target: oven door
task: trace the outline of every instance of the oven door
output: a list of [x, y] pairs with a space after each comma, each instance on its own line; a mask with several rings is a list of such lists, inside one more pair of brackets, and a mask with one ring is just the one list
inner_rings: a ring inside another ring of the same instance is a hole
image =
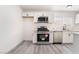
[[37, 42], [49, 42], [49, 34], [37, 34]]

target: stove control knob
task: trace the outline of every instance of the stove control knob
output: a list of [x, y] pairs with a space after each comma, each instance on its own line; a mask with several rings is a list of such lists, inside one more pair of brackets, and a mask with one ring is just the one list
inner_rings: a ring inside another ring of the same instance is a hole
[[48, 37], [47, 33], [45, 36], [46, 37]]

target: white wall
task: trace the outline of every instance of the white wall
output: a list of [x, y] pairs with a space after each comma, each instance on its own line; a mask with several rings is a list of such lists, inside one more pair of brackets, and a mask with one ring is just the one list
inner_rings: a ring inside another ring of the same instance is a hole
[[5, 53], [12, 49], [13, 48], [22, 41], [22, 19], [21, 16], [22, 18], [21, 13], [22, 12], [19, 6], [15, 6], [9, 5], [11, 6], [5, 5], [7, 6], [3, 5], [5, 6], [0, 6], [0, 53]]

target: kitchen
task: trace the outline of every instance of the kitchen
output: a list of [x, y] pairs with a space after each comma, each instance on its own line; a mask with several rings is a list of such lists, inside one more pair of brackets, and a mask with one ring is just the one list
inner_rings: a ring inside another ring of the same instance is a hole
[[[71, 8], [67, 8], [67, 6], [63, 6], [59, 5], [60, 6], [53, 6], [56, 7], [61, 7], [58, 9], [57, 9], [53, 11], [52, 12], [51, 6], [52, 8], [51, 4], [49, 8], [49, 6], [38, 6], [40, 5], [35, 6], [31, 5], [32, 6], [27, 5], [29, 6], [21, 6], [24, 10], [23, 14], [24, 20], [24, 40], [27, 41], [32, 41], [32, 43], [38, 45], [38, 44], [42, 45], [51, 44], [66, 44], [73, 45], [74, 43], [74, 27], [73, 29], [75, 22], [74, 22], [75, 20], [73, 19], [77, 18], [74, 16], [77, 15], [77, 12], [72, 12], [75, 11]], [[60, 8], [62, 7], [63, 7], [61, 10]], [[66, 9], [63, 9], [64, 7]], [[46, 17], [46, 22], [45, 20]], [[44, 37], [47, 36], [49, 37]], [[69, 51], [68, 53], [70, 53]], [[28, 8], [25, 8], [26, 7]]]
[[[1, 32], [2, 37], [0, 39], [1, 39], [0, 44], [0, 53], [15, 54], [64, 54], [79, 53], [78, 48], [79, 50], [79, 5], [19, 5], [17, 6], [1, 6], [0, 9], [0, 17], [1, 15], [0, 19], [3, 19], [0, 24], [4, 27], [1, 28], [2, 31]], [[8, 10], [10, 9], [11, 11]], [[5, 16], [7, 17], [2, 17]], [[2, 30], [5, 29], [7, 30]], [[7, 18], [7, 22], [6, 20]], [[5, 34], [5, 38], [4, 36]]]
[[[27, 13], [28, 13], [29, 16], [34, 16], [33, 23], [34, 27], [33, 28], [33, 33], [30, 34], [34, 35], [30, 37], [33, 37], [33, 43], [37, 43], [37, 32], [39, 31], [37, 31], [39, 27], [47, 27], [47, 28], [49, 31], [49, 36], [50, 34], [49, 39], [50, 37], [49, 42], [52, 43], [56, 43], [53, 41], [58, 41], [56, 40], [58, 37], [59, 42], [57, 43], [73, 43], [73, 37], [72, 28], [74, 24], [74, 22], [73, 22], [75, 17], [75, 13], [71, 11], [70, 12], [68, 11], [61, 12], [63, 11], [59, 12], [59, 11], [48, 12], [47, 11], [45, 12], [24, 12], [24, 16], [23, 14], [24, 18], [27, 18]], [[48, 17], [47, 22], [41, 21], [40, 22], [39, 16], [40, 18], [44, 17]], [[43, 41], [42, 45], [44, 43]]]

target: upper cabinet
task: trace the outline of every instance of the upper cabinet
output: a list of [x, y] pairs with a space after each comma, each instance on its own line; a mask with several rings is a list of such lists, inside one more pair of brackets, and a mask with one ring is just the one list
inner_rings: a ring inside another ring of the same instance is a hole
[[73, 23], [74, 18], [74, 14], [73, 13], [63, 12], [59, 13], [61, 12], [57, 12], [57, 14], [55, 11], [54, 16], [54, 21], [55, 23], [59, 23], [61, 25], [65, 24], [68, 25], [72, 25]]
[[79, 22], [79, 12], [77, 15], [76, 13], [75, 22], [77, 25]]

